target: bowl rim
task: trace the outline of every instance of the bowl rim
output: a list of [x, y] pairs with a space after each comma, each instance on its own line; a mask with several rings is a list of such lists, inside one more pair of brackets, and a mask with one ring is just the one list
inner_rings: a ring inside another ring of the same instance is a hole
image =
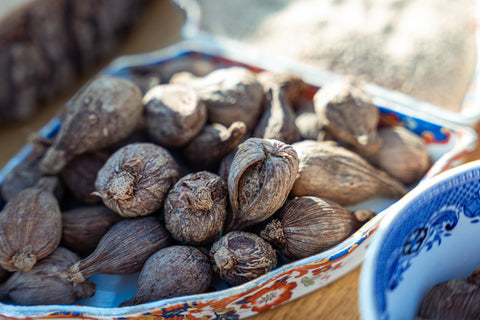
[[397, 220], [401, 218], [404, 209], [408, 208], [410, 203], [437, 186], [441, 185], [456, 176], [464, 175], [473, 170], [480, 168], [480, 160], [474, 160], [442, 172], [432, 178], [421, 182], [405, 196], [388, 208], [388, 212], [380, 222], [376, 231], [373, 235], [365, 254], [361, 269], [359, 280], [358, 300], [360, 315], [361, 319], [382, 319], [380, 312], [376, 303], [375, 292], [376, 275], [377, 273], [376, 263], [381, 252], [383, 241], [394, 227]]

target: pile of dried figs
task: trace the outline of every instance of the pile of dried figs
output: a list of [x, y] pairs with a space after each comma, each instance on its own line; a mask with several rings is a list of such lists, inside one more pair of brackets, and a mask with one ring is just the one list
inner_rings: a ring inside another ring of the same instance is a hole
[[200, 75], [188, 70], [173, 73], [168, 79], [161, 79], [155, 68], [144, 68], [128, 79], [103, 75], [91, 79], [65, 106], [59, 131], [51, 138], [34, 138], [35, 151], [6, 177], [0, 192], [5, 203], [0, 216], [0, 263], [2, 274], [0, 301], [24, 305], [41, 304], [71, 304], [95, 294], [96, 286], [89, 278], [95, 274], [127, 274], [139, 272], [136, 293], [121, 306], [134, 305], [171, 297], [202, 293], [211, 289], [212, 278], [222, 279], [230, 286], [239, 285], [267, 273], [276, 267], [280, 258], [294, 260], [310, 256], [331, 248], [351, 235], [376, 213], [367, 209], [351, 211], [347, 207], [378, 196], [398, 198], [406, 193], [406, 186], [417, 182], [429, 168], [431, 161], [423, 139], [402, 127], [379, 127], [379, 111], [362, 89], [362, 84], [351, 77], [320, 88], [307, 84], [297, 75], [252, 70], [242, 66], [225, 66]]

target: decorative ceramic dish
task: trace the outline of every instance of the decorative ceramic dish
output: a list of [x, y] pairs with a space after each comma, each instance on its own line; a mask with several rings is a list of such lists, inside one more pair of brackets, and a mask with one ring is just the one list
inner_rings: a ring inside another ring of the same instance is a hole
[[[401, 92], [380, 87], [374, 86], [368, 89], [373, 94], [386, 100], [392, 99], [396, 101], [403, 100], [402, 104], [415, 110], [421, 110], [426, 113], [433, 114], [438, 114], [445, 119], [458, 125], [475, 127], [480, 121], [480, 111], [479, 104], [480, 92], [479, 88], [480, 74], [480, 50], [476, 50], [474, 71], [462, 103], [458, 111], [449, 110], [428, 102], [413, 98], [410, 96]], [[240, 40], [226, 37], [206, 29], [204, 21], [206, 14], [202, 12], [202, 8], [198, 0], [170, 0], [176, 5], [184, 11], [186, 15], [186, 20], [182, 28], [182, 34], [184, 39], [188, 39], [208, 41], [224, 44], [228, 46], [234, 46], [239, 44]], [[480, 1], [474, 0], [473, 5], [477, 29], [474, 38], [476, 48], [480, 48], [480, 34], [478, 27], [480, 24]], [[301, 62], [295, 62], [296, 65], [307, 69], [313, 67]], [[321, 74], [327, 73], [323, 70], [316, 70]], [[278, 2], [279, 8], [286, 3]]]
[[[97, 292], [94, 297], [80, 301], [75, 305], [16, 306], [0, 302], [0, 316], [14, 319], [43, 318], [133, 319], [157, 318], [162, 319], [236, 319], [245, 318], [288, 302], [310, 293], [334, 281], [354, 269], [362, 262], [368, 243], [378, 224], [388, 213], [395, 200], [384, 198], [376, 198], [356, 206], [375, 210], [378, 214], [350, 237], [338, 245], [322, 253], [301, 260], [290, 262], [285, 260], [279, 267], [265, 275], [242, 285], [228, 288], [223, 282], [216, 283], [212, 292], [163, 300], [130, 307], [118, 307], [119, 303], [128, 299], [134, 294], [137, 274], [126, 276], [96, 275], [91, 278], [97, 285]], [[186, 65], [209, 66], [221, 67], [239, 65], [245, 66], [256, 72], [262, 70], [295, 72], [314, 88], [318, 88], [326, 82], [335, 80], [338, 76], [319, 73], [313, 68], [302, 69], [271, 58], [263, 59], [254, 52], [238, 47], [224, 47], [198, 41], [183, 41], [172, 46], [152, 53], [122, 57], [115, 61], [100, 73], [128, 78], [143, 67], [160, 67], [166, 72], [176, 72]], [[374, 95], [374, 102], [380, 109], [382, 123], [386, 125], [403, 125], [424, 138], [428, 145], [428, 150], [434, 162], [431, 168], [422, 181], [427, 181], [433, 176], [462, 162], [464, 158], [475, 146], [478, 137], [471, 128], [450, 123], [435, 115], [416, 111], [410, 106], [403, 104], [410, 101], [397, 101]], [[0, 172], [0, 184], [8, 172], [26, 158], [31, 151], [31, 147], [27, 145]], [[46, 136], [54, 135], [60, 124], [60, 119], [54, 117], [40, 132]]]
[[428, 291], [437, 283], [452, 279], [465, 279], [476, 267], [480, 266], [480, 213], [478, 209], [480, 204], [480, 161], [474, 161], [448, 170], [424, 182], [390, 208], [389, 213], [381, 222], [369, 246], [361, 272], [359, 294], [361, 317], [368, 320], [383, 319], [412, 319], [416, 317]]

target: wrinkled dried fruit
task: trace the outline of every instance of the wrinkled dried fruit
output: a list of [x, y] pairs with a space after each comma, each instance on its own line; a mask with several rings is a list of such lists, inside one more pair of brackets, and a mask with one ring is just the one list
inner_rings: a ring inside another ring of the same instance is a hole
[[158, 250], [170, 244], [171, 239], [167, 231], [157, 217], [148, 216], [121, 220], [112, 226], [101, 239], [95, 250], [87, 257], [74, 264], [69, 268], [68, 277], [72, 282], [82, 282], [91, 276], [98, 273], [111, 274], [129, 274], [139, 271], [148, 257]]
[[213, 273], [209, 258], [197, 248], [186, 246], [171, 246], [162, 249], [152, 255], [146, 262], [140, 273], [137, 283], [137, 287], [135, 295], [129, 301], [122, 303], [122, 306], [135, 305], [175, 297], [202, 293], [206, 292], [210, 285]]
[[294, 183], [291, 194], [295, 196], [315, 196], [332, 201], [344, 206], [356, 204], [374, 197], [379, 196], [398, 198], [404, 195], [407, 190], [401, 182], [369, 164], [364, 158], [332, 141], [310, 141], [306, 140], [292, 144], [299, 157], [299, 163], [298, 176]]
[[164, 148], [151, 143], [132, 143], [121, 148], [112, 155], [98, 173], [95, 185], [97, 191], [95, 194], [101, 197], [105, 205], [122, 216], [125, 217], [134, 217], [147, 215], [159, 209], [163, 204], [164, 200], [169, 188], [175, 183], [179, 175], [179, 169], [177, 164], [169, 152]]
[[172, 146], [179, 147], [186, 144], [201, 131], [207, 120], [207, 111], [204, 103], [199, 100], [195, 89], [184, 85], [176, 84], [166, 84], [155, 86], [144, 95], [143, 102], [145, 106], [147, 130], [152, 141], [164, 146], [168, 147]]
[[228, 198], [226, 182], [218, 175], [205, 171], [201, 171], [182, 177], [173, 187], [169, 192], [165, 201], [165, 226], [174, 239], [185, 244], [198, 246], [207, 244], [211, 242], [221, 233], [226, 219]]
[[108, 230], [112, 226], [122, 218], [119, 215], [103, 205], [91, 205], [72, 209], [62, 212], [62, 237], [61, 244], [66, 247], [83, 256], [87, 256], [93, 252], [101, 239]]
[[95, 182], [98, 172], [102, 167], [104, 165], [110, 154], [103, 151], [98, 151], [94, 152], [89, 152], [76, 156], [71, 160], [69, 161], [60, 174], [62, 181], [75, 198], [86, 204], [95, 204], [101, 202], [101, 198], [93, 194], [95, 191]]
[[215, 272], [230, 285], [235, 286], [249, 281], [269, 272], [275, 268], [277, 264], [277, 256], [271, 245], [260, 237], [253, 233], [240, 231], [231, 231], [222, 237], [213, 244], [210, 250], [210, 258]]
[[271, 86], [265, 95], [266, 110], [263, 113], [254, 131], [253, 136], [256, 137], [268, 139], [275, 139], [289, 144], [301, 140], [300, 132], [296, 125], [295, 121], [296, 117], [291, 105], [287, 98], [286, 92], [280, 86]]
[[236, 121], [243, 121], [246, 125], [248, 130], [252, 130], [255, 126], [262, 110], [264, 95], [262, 86], [257, 79], [255, 74], [247, 68], [234, 66], [215, 70], [203, 77], [198, 78], [186, 77], [182, 79], [177, 78], [176, 83], [182, 82], [196, 89], [200, 98], [206, 105], [208, 112], [208, 118], [210, 122], [220, 123], [227, 127]]
[[298, 157], [293, 147], [277, 140], [250, 138], [240, 145], [236, 153], [230, 168], [228, 179], [228, 187], [230, 203], [232, 207], [232, 217], [228, 224], [227, 230], [242, 229], [268, 219], [273, 213], [283, 205], [294, 183], [298, 169]]
[[356, 217], [353, 212], [333, 202], [315, 197], [306, 196], [304, 197], [298, 197], [288, 201], [279, 209], [275, 215], [275, 219], [268, 223], [260, 235], [277, 249], [284, 256], [290, 259], [295, 260], [305, 258], [324, 251], [336, 245], [344, 240], [362, 226], [365, 221], [359, 221]]
[[95, 78], [86, 84], [69, 102], [66, 109], [67, 113], [53, 144], [47, 150], [40, 164], [40, 168], [44, 173], [51, 174], [59, 173], [70, 159], [79, 154], [89, 151], [100, 150], [126, 137], [134, 130], [141, 120], [143, 113], [142, 96], [139, 88], [132, 81], [103, 75]]
[[364, 154], [371, 154], [377, 152], [381, 146], [381, 142], [377, 134], [377, 130], [380, 114], [378, 108], [372, 102], [370, 96], [363, 92], [361, 86], [353, 79], [349, 77], [340, 81], [331, 83], [318, 90], [314, 97], [314, 105], [315, 111], [319, 118], [320, 123], [324, 125], [327, 131], [339, 141], [346, 142], [352, 145]]
[[368, 161], [386, 172], [395, 178], [407, 185], [417, 182], [424, 176], [430, 167], [432, 162], [430, 158], [426, 143], [422, 138], [404, 127], [400, 126], [386, 127], [379, 129], [378, 134], [383, 143], [381, 149], [377, 152], [368, 156]]
[[231, 124], [228, 128], [218, 123], [206, 125], [203, 129], [182, 151], [183, 159], [193, 168], [201, 170], [208, 170], [212, 171], [217, 168], [222, 158], [236, 148], [241, 140], [246, 135], [246, 127], [244, 123], [240, 121], [238, 121]]
[[302, 100], [309, 87], [302, 79], [299, 75], [292, 73], [284, 72], [284, 73], [265, 71], [263, 71], [257, 74], [257, 78], [264, 88], [264, 92], [267, 93], [273, 87], [281, 88], [284, 93], [287, 100], [292, 105], [293, 109], [295, 109], [300, 106], [296, 104]]
[[46, 258], [40, 261], [29, 271], [17, 271], [10, 276], [4, 283], [0, 285], [0, 299], [3, 301], [8, 298], [12, 300], [15, 304], [22, 305], [70, 305], [81, 299], [91, 298], [95, 293], [96, 289], [96, 284], [88, 280], [81, 283], [73, 283], [69, 281], [63, 276], [71, 265], [78, 261], [79, 257], [69, 250], [59, 246], [53, 253]]
[[22, 270], [27, 271], [31, 269], [35, 264], [39, 260], [46, 257], [56, 249], [60, 242], [62, 230], [61, 217], [61, 212], [58, 202], [53, 193], [58, 183], [57, 177], [45, 177], [40, 179], [34, 187], [28, 188], [22, 191], [9, 202], [5, 206], [0, 215], [0, 265], [8, 271]]

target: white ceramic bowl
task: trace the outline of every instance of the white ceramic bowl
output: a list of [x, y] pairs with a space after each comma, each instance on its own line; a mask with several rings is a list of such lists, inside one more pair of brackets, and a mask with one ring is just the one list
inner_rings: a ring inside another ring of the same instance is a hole
[[390, 208], [373, 236], [362, 266], [359, 287], [359, 298], [361, 318], [367, 320], [381, 320], [414, 319], [418, 313], [425, 297], [432, 286], [440, 282], [455, 278], [466, 278], [480, 263], [480, 159], [448, 170], [422, 183]]
[[[350, 237], [329, 250], [304, 259], [291, 262], [282, 261], [278, 268], [245, 284], [229, 288], [222, 282], [215, 283], [213, 292], [167, 299], [130, 307], [118, 307], [119, 303], [128, 299], [134, 294], [137, 274], [126, 276], [104, 275], [95, 275], [91, 278], [97, 285], [97, 291], [94, 297], [80, 301], [73, 305], [18, 306], [0, 302], [0, 317], [20, 319], [40, 318], [99, 319], [147, 319], [151, 318], [226, 319], [238, 319], [245, 318], [296, 299], [319, 289], [343, 276], [358, 266], [362, 262], [366, 248], [380, 221], [386, 214], [386, 209], [396, 200], [383, 198], [376, 198], [357, 206], [376, 210], [378, 214]], [[302, 69], [287, 62], [259, 56], [254, 52], [243, 47], [218, 45], [214, 43], [183, 41], [162, 50], [150, 53], [123, 57], [113, 62], [101, 73], [128, 78], [137, 70], [146, 66], [157, 67], [169, 74], [188, 66], [210, 66], [223, 67], [235, 65], [246, 66], [254, 71], [267, 70], [274, 72], [295, 72], [316, 89], [326, 82], [335, 80], [338, 76], [332, 75], [310, 67]], [[424, 113], [412, 100], [396, 100], [397, 96], [381, 95], [379, 90], [379, 95], [373, 95], [374, 103], [379, 107], [381, 114], [381, 122], [386, 125], [402, 125], [424, 137], [434, 164], [423, 179], [427, 180], [446, 169], [458, 165], [475, 146], [477, 138], [476, 132], [469, 127], [461, 126], [442, 120], [441, 114]], [[25, 146], [0, 172], [0, 185], [7, 173], [26, 158], [32, 150], [32, 146]], [[62, 123], [59, 118], [53, 118], [42, 130], [41, 134], [48, 136], [54, 135]]]

